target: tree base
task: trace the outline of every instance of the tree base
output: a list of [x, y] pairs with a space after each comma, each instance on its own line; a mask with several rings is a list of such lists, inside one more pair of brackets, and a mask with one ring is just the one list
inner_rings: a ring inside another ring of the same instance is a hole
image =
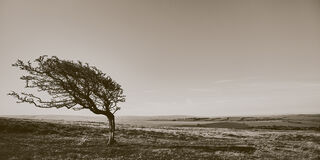
[[107, 144], [108, 146], [113, 145], [117, 143], [116, 140], [112, 139], [114, 140], [109, 139]]

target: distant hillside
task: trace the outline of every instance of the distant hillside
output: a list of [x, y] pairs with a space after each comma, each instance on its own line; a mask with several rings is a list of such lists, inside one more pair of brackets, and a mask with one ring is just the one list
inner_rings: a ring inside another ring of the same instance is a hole
[[3, 115], [5, 116], [0, 116], [0, 117], [17, 118], [25, 119], [42, 120], [51, 120], [60, 121], [58, 120], [67, 121], [92, 121], [101, 122], [106, 121], [105, 118], [106, 117], [100, 116], [83, 116], [65, 115], [7, 115], [9, 116]]
[[[87, 121], [102, 122], [106, 122], [107, 118], [106, 117], [101, 115], [91, 116], [83, 116], [65, 115], [0, 115], [0, 117], [15, 118], [26, 119], [39, 120], [58, 121]], [[116, 116], [116, 119], [117, 123], [137, 122], [146, 121], [163, 120], [170, 121], [176, 119], [190, 118], [193, 116], [173, 115], [170, 115], [166, 116]]]
[[[313, 127], [320, 128], [320, 114], [297, 114], [295, 115], [284, 115], [268, 116], [264, 116], [224, 117], [201, 117], [177, 115], [163, 116], [116, 116], [116, 123], [119, 124], [134, 126], [139, 127], [175, 127], [173, 126], [182, 127], [195, 127], [218, 128], [261, 128], [265, 127], [269, 128], [276, 127], [297, 127], [308, 128]], [[10, 116], [0, 116], [1, 117], [16, 118], [36, 120], [55, 122], [63, 122], [63, 123], [83, 121], [88, 122], [98, 122], [107, 123], [107, 118], [101, 115], [91, 116], [80, 116], [58, 115], [12, 115]]]

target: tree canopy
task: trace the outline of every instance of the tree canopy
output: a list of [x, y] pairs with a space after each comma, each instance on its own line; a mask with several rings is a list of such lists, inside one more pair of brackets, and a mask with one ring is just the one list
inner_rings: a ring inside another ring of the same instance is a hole
[[[20, 76], [20, 79], [25, 81], [26, 88], [36, 88], [40, 92], [45, 92], [52, 98], [49, 100], [44, 100], [42, 98], [31, 93], [26, 93], [24, 92], [18, 93], [14, 91], [8, 94], [18, 99], [17, 103], [29, 103], [41, 108], [60, 108], [64, 107], [75, 110], [88, 109], [96, 114], [101, 114], [107, 116], [110, 122], [113, 118], [113, 126], [114, 124], [114, 113], [120, 109], [117, 103], [125, 101], [125, 95], [123, 94], [123, 90], [120, 85], [104, 73], [95, 67], [91, 66], [87, 63], [83, 63], [79, 61], [76, 62], [68, 60], [62, 60], [55, 56], [49, 57], [45, 55], [34, 60], [34, 63], [29, 62], [23, 62], [22, 59], [11, 65], [27, 72], [27, 75]], [[110, 127], [114, 129], [114, 126]]]

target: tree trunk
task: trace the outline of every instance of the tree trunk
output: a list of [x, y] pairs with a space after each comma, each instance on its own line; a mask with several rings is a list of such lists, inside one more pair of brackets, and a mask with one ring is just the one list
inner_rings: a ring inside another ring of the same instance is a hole
[[110, 133], [109, 138], [108, 145], [111, 145], [115, 143], [116, 142], [114, 138], [115, 126], [115, 120], [114, 115], [109, 115], [107, 116], [109, 123], [109, 135]]

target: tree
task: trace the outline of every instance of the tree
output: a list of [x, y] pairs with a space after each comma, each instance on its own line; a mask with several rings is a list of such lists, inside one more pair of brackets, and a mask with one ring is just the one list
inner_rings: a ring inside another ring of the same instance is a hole
[[117, 103], [125, 101], [125, 95], [123, 95], [123, 90], [120, 85], [107, 76], [101, 71], [95, 67], [79, 61], [76, 62], [67, 60], [62, 60], [55, 56], [49, 57], [45, 55], [34, 60], [35, 65], [29, 61], [25, 62], [19, 60], [11, 66], [17, 67], [21, 70], [26, 71], [27, 75], [20, 76], [20, 79], [25, 81], [26, 85], [25, 88], [29, 89], [34, 88], [39, 92], [49, 96], [51, 100], [44, 100], [43, 95], [42, 98], [31, 93], [24, 93], [26, 92], [17, 93], [13, 91], [8, 94], [17, 98], [17, 103], [29, 103], [41, 108], [60, 108], [64, 107], [76, 110], [87, 109], [96, 114], [100, 114], [106, 116], [109, 122], [109, 130], [110, 134], [108, 144], [110, 145], [115, 143], [114, 135], [115, 129], [115, 120], [114, 113], [120, 109]]

